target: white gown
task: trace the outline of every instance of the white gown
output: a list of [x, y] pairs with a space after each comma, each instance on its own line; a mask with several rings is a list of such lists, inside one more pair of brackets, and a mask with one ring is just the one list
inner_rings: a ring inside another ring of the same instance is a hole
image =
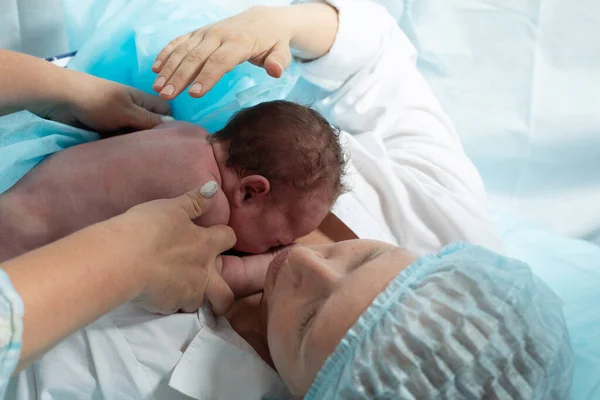
[[[451, 241], [465, 240], [498, 250], [501, 246], [487, 218], [484, 188], [476, 169], [465, 155], [456, 132], [415, 66], [416, 51], [383, 7], [370, 2], [355, 0], [332, 1], [339, 11], [339, 30], [331, 51], [321, 58], [303, 65], [303, 80], [289, 98], [295, 100], [313, 103], [332, 121], [342, 129], [345, 148], [351, 155], [348, 176], [352, 192], [341, 196], [334, 207], [334, 213], [360, 237], [387, 241], [417, 253], [435, 251]], [[110, 399], [259, 399], [264, 393], [282, 397], [286, 392], [281, 380], [231, 328], [224, 318], [216, 319], [204, 308], [195, 314], [179, 314], [166, 317], [151, 315], [132, 305], [125, 305], [63, 341], [33, 366], [12, 380], [6, 398], [79, 399], [103, 398]]]

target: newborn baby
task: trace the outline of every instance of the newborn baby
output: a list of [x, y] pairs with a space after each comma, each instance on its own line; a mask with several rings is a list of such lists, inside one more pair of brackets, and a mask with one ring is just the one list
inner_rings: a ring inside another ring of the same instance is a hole
[[[209, 211], [195, 222], [200, 225], [229, 224], [237, 235], [236, 251], [262, 253], [272, 247], [287, 244], [317, 228], [342, 190], [342, 177], [345, 161], [338, 139], [338, 134], [319, 113], [306, 107], [285, 101], [274, 101], [239, 111], [224, 128], [211, 136], [204, 129], [188, 123], [176, 122], [167, 123], [153, 129], [79, 145], [55, 154], [36, 167], [0, 198], [1, 243], [0, 260], [7, 258], [58, 239], [83, 227], [117, 215], [137, 204], [159, 198], [172, 198], [199, 187], [214, 179], [219, 185], [215, 203]], [[25, 228], [28, 243], [21, 243], [18, 238]]]

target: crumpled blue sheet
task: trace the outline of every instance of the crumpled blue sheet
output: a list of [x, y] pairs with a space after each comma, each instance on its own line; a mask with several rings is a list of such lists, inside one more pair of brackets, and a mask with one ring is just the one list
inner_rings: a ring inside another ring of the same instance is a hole
[[98, 139], [98, 134], [52, 121], [45, 120], [27, 111], [15, 113], [0, 117], [0, 195], [7, 190], [36, 165], [48, 156], [56, 152], [77, 144]]
[[[129, 85], [154, 95], [151, 86], [157, 76], [150, 69], [157, 54], [171, 40], [180, 35], [234, 14], [235, 10], [213, 1], [181, 0], [104, 0], [85, 2], [90, 7], [85, 10], [82, 6], [67, 8], [69, 0], [64, 0], [68, 19], [67, 27], [74, 32], [79, 32], [87, 39], [69, 65], [70, 68]], [[176, 119], [195, 123], [213, 132], [223, 127], [231, 115], [242, 108], [252, 106], [261, 102], [285, 98], [294, 86], [299, 76], [299, 68], [294, 62], [279, 79], [269, 77], [263, 69], [244, 62], [224, 76], [211, 91], [200, 99], [191, 98], [186, 92], [171, 102], [172, 113]], [[0, 117], [0, 194], [8, 189], [31, 168], [51, 153], [98, 137], [95, 134], [38, 118], [31, 114], [22, 112], [16, 115]], [[82, 32], [82, 25], [89, 23], [89, 29]]]
[[[212, 1], [180, 0], [139, 0], [132, 2], [125, 0], [111, 0], [97, 3], [96, 7], [104, 6], [104, 12], [95, 29], [68, 67], [132, 86], [149, 93], [154, 93], [151, 87], [157, 75], [150, 70], [159, 51], [173, 39], [178, 36], [215, 22], [234, 14], [234, 10]], [[298, 67], [294, 62], [279, 79], [270, 78], [264, 70], [249, 63], [243, 63], [224, 76], [211, 91], [200, 99], [194, 99], [185, 94], [171, 102], [174, 118], [200, 124], [210, 132], [220, 129], [235, 111], [265, 101], [284, 98], [291, 90], [299, 75]]]
[[534, 273], [544, 281], [557, 295], [563, 301], [563, 310], [572, 345], [574, 356], [573, 384], [571, 388], [571, 399], [576, 400], [596, 400], [600, 398], [600, 247], [584, 240], [569, 238], [524, 222], [517, 217], [501, 212], [493, 212], [494, 223], [503, 241], [507, 255], [527, 262]]

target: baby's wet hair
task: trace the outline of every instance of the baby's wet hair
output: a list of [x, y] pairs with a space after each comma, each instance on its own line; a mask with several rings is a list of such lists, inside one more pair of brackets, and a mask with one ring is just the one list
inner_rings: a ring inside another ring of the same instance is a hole
[[292, 188], [304, 194], [314, 193], [315, 189], [325, 188], [331, 192], [331, 202], [347, 190], [342, 181], [347, 158], [342, 149], [339, 129], [333, 127], [317, 110], [292, 102], [279, 100], [259, 104], [239, 111], [230, 119], [225, 127], [212, 135], [211, 140], [225, 141], [229, 142], [229, 156], [226, 162], [226, 167], [235, 169], [239, 176], [254, 174], [262, 175], [271, 182], [272, 189], [277, 193], [281, 189]]

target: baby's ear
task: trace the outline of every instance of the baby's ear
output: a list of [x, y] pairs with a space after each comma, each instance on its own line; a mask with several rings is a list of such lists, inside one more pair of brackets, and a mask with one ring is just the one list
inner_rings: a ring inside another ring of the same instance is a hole
[[238, 193], [235, 200], [238, 206], [245, 202], [253, 202], [262, 201], [270, 193], [270, 182], [264, 177], [260, 175], [249, 175], [240, 179]]

